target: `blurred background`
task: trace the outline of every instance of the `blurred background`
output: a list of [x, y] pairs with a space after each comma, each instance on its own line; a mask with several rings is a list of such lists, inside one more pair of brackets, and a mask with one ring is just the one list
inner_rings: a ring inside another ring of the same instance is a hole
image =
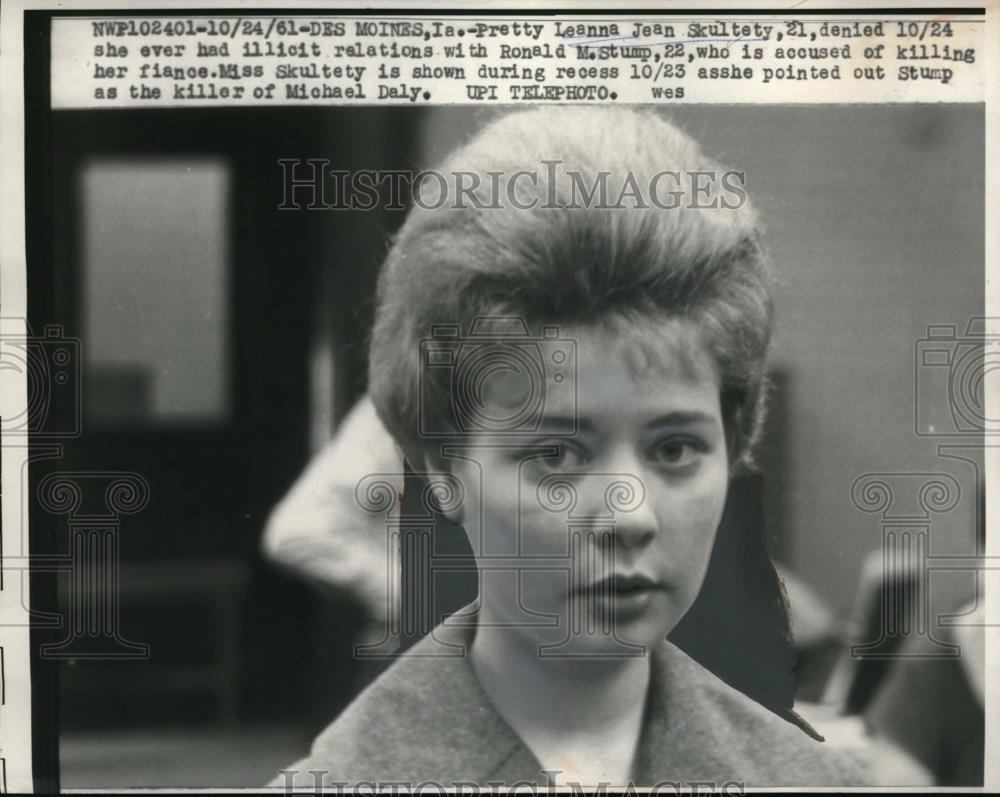
[[[306, 752], [309, 743], [371, 676], [351, 655], [365, 620], [360, 597], [347, 589], [318, 589], [261, 557], [261, 538], [270, 513], [365, 390], [365, 348], [377, 269], [404, 212], [381, 208], [368, 212], [281, 210], [284, 158], [326, 158], [333, 169], [409, 169], [432, 166], [496, 112], [445, 107], [410, 108], [61, 111], [52, 115], [49, 178], [53, 317], [82, 342], [82, 436], [67, 443], [60, 470], [136, 472], [150, 484], [150, 504], [121, 522], [118, 546], [121, 636], [152, 647], [149, 659], [103, 661], [67, 658], [58, 662], [61, 778], [63, 788], [259, 786]], [[775, 394], [757, 481], [764, 533], [790, 588], [803, 705], [828, 706], [830, 717], [851, 714], [893, 741], [937, 782], [974, 782], [976, 763], [961, 766], [941, 752], [946, 729], [913, 741], [896, 732], [892, 705], [873, 720], [867, 713], [892, 684], [918, 682], [890, 663], [863, 665], [846, 654], [851, 643], [877, 642], [888, 590], [881, 554], [885, 513], [862, 512], [852, 501], [852, 484], [865, 474], [948, 474], [960, 488], [959, 500], [933, 518], [929, 544], [932, 555], [974, 556], [983, 519], [979, 498], [982, 438], [955, 430], [948, 380], [915, 359], [930, 324], [956, 325], [944, 348], [961, 346], [969, 319], [984, 314], [983, 106], [927, 106], [680, 107], [669, 114], [716, 159], [746, 174], [746, 187], [762, 218], [776, 276]], [[974, 573], [955, 568], [920, 578], [936, 619], [976, 599]], [[924, 664], [919, 678], [959, 683], [965, 676], [954, 660]], [[983, 722], [972, 690], [964, 725]], [[916, 407], [936, 428], [916, 434]], [[937, 449], [943, 441], [959, 444], [947, 457]]]

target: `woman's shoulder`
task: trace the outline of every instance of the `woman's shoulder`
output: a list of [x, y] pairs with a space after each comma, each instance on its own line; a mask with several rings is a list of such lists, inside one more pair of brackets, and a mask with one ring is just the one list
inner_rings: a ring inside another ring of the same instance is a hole
[[682, 748], [698, 761], [700, 771], [726, 772], [726, 778], [753, 786], [836, 786], [863, 785], [867, 779], [866, 764], [851, 755], [831, 749], [802, 719], [790, 711], [787, 717], [780, 716], [726, 683], [670, 643], [664, 643], [654, 657], [654, 683], [657, 694], [651, 695], [649, 731], [665, 750]]
[[314, 740], [309, 756], [287, 768], [271, 784], [312, 790], [318, 782], [326, 786], [368, 784], [441, 782], [444, 776], [451, 783], [482, 782], [507, 760], [516, 760], [523, 746], [492, 708], [465, 659], [465, 650], [428, 637], [400, 656], [371, 684]]

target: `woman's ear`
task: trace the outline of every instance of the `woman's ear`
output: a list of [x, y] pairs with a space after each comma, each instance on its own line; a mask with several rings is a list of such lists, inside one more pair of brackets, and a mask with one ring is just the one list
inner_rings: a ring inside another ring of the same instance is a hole
[[421, 460], [427, 484], [427, 491], [423, 502], [430, 508], [442, 514], [455, 525], [463, 525], [463, 500], [464, 490], [456, 470], [456, 462], [432, 453], [423, 453]]

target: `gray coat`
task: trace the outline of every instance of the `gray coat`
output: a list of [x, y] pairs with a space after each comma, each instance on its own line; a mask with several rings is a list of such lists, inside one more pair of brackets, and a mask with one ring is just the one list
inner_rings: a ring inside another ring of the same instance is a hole
[[[465, 783], [492, 785], [525, 783], [552, 785], [537, 759], [493, 707], [462, 651], [467, 650], [475, 629], [449, 630], [446, 638], [440, 628], [402, 655], [315, 740], [310, 755], [287, 768], [272, 784], [310, 790], [335, 784], [405, 783], [411, 788], [430, 781], [448, 787]], [[724, 683], [666, 640], [652, 652], [650, 692], [634, 770], [634, 785], [711, 783], [733, 793], [739, 784], [753, 787], [864, 785], [863, 769], [857, 760], [831, 751], [800, 729]]]

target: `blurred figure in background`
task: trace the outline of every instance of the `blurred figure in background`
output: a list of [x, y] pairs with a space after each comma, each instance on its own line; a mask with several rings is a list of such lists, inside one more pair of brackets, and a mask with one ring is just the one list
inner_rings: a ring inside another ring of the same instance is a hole
[[[953, 611], [954, 605], [932, 609], [923, 563], [911, 556], [887, 561], [884, 550], [871, 551], [862, 568], [851, 620], [838, 631], [841, 652], [823, 695], [797, 707], [810, 720], [821, 724], [830, 740], [843, 747], [871, 750], [874, 782], [880, 785], [973, 787], [983, 784], [985, 722], [984, 573], [976, 573], [973, 592]], [[977, 556], [985, 552], [985, 482], [978, 483]], [[870, 647], [874, 640], [880, 640], [876, 651], [852, 653], [853, 646]]]
[[[928, 635], [914, 634], [903, 645], [899, 657], [892, 661], [884, 679], [863, 710], [863, 717], [870, 732], [880, 739], [893, 743], [924, 766], [939, 786], [981, 786], [984, 781], [985, 708], [985, 573], [977, 572], [975, 576], [975, 593], [953, 612], [940, 615], [931, 627], [937, 642]], [[978, 482], [977, 555], [983, 556], [985, 551], [985, 479]], [[947, 645], [957, 646], [956, 657], [943, 657], [942, 652]], [[951, 623], [939, 622], [948, 617]]]
[[917, 760], [932, 776], [931, 783], [941, 786], [981, 786], [983, 782], [984, 740], [984, 652], [983, 625], [985, 621], [982, 590], [977, 598], [961, 607], [962, 625], [941, 627], [940, 642], [960, 645], [960, 658], [926, 658], [938, 653], [924, 636], [914, 636], [901, 652], [907, 657], [895, 661], [864, 714], [865, 724], [877, 738], [891, 742]]
[[370, 474], [392, 474], [398, 477], [397, 491], [401, 496], [403, 488], [403, 462], [394, 442], [382, 425], [366, 395], [348, 413], [333, 438], [312, 461], [270, 517], [263, 539], [264, 553], [269, 559], [296, 574], [306, 578], [322, 591], [332, 588], [352, 595], [365, 612], [361, 641], [378, 638], [388, 617], [398, 610], [396, 603], [397, 590], [390, 590], [385, 520], [382, 515], [363, 511], [356, 498], [356, 488], [361, 479]]

